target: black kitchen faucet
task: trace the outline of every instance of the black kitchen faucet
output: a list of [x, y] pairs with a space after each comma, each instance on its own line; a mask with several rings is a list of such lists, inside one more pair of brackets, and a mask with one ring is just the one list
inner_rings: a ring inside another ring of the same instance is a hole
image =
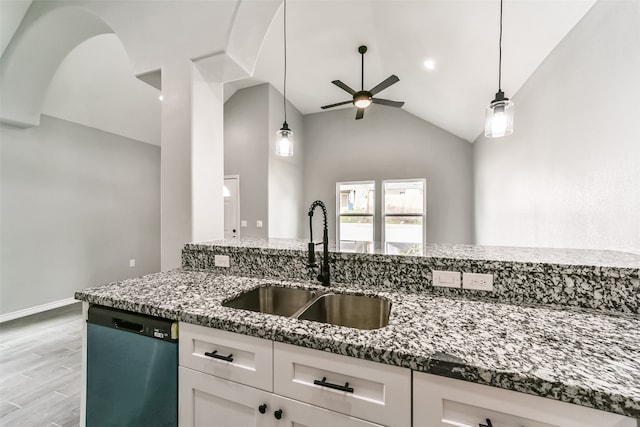
[[[308, 212], [310, 229], [310, 241], [308, 245], [308, 267], [313, 268], [317, 267], [315, 260], [315, 246], [319, 244], [323, 244], [323, 258], [317, 278], [324, 286], [329, 286], [330, 282], [330, 272], [328, 254], [328, 236], [327, 213], [326, 207], [322, 201], [316, 200], [311, 205]], [[323, 239], [321, 243], [313, 243], [313, 215], [316, 207], [320, 207], [322, 209], [323, 217]]]

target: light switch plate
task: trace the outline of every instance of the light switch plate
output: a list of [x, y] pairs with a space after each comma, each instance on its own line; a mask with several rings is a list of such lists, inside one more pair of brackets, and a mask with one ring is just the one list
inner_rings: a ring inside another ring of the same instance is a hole
[[130, 259], [129, 262], [129, 266], [131, 267], [135, 267], [136, 261], [135, 259]]
[[230, 267], [230, 259], [228, 255], [215, 255], [214, 258], [214, 265], [217, 267], [226, 267], [226, 268]]
[[463, 273], [463, 289], [479, 290], [484, 291], [493, 291], [493, 274], [467, 273]]
[[241, 226], [242, 228], [246, 228], [247, 226], [247, 221], [245, 220], [241, 220]]
[[263, 226], [263, 221], [261, 220], [257, 220], [256, 223], [256, 227], [258, 228], [262, 228]]
[[461, 281], [460, 272], [444, 271], [440, 271], [432, 270], [433, 286], [444, 287], [457, 288], [461, 288]]

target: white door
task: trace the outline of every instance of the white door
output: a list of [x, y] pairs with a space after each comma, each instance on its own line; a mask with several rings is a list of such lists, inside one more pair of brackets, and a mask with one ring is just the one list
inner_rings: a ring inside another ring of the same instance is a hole
[[266, 409], [271, 409], [270, 394], [266, 392], [198, 372], [181, 366], [179, 370], [179, 427], [273, 427], [272, 417], [268, 415]]
[[239, 176], [226, 176], [224, 180], [224, 239], [234, 238], [239, 236]]

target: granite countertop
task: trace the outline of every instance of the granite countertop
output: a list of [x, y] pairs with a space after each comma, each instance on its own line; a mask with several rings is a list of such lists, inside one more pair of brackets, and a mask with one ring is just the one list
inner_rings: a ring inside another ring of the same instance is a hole
[[[342, 254], [346, 256], [357, 254], [373, 256], [378, 255], [397, 255], [407, 257], [408, 262], [413, 258], [418, 257], [496, 262], [509, 262], [533, 264], [555, 264], [569, 266], [611, 267], [612, 268], [640, 269], [640, 254], [628, 252], [609, 250], [523, 247], [467, 245], [461, 244], [440, 244], [432, 243], [404, 248], [402, 253], [391, 246], [387, 252], [378, 242], [368, 251], [338, 249], [333, 241], [329, 243], [329, 251], [335, 255]], [[283, 239], [277, 238], [265, 239], [245, 237], [213, 241], [186, 244], [184, 248], [191, 249], [206, 250], [215, 247], [224, 247], [229, 250], [237, 249], [243, 252], [250, 250], [259, 251], [263, 250], [280, 251], [284, 254], [293, 252], [305, 255], [308, 250], [307, 245], [309, 240], [301, 239]], [[322, 250], [319, 245], [316, 250]]]
[[576, 309], [518, 305], [406, 292], [377, 292], [332, 285], [331, 291], [381, 295], [393, 301], [389, 325], [381, 329], [367, 331], [224, 307], [220, 303], [245, 291], [267, 283], [295, 287], [320, 288], [309, 283], [219, 275], [209, 272], [178, 269], [79, 291], [74, 297], [87, 302], [192, 323], [412, 369], [551, 398], [624, 415], [640, 418], [640, 319], [638, 315], [612, 314]]

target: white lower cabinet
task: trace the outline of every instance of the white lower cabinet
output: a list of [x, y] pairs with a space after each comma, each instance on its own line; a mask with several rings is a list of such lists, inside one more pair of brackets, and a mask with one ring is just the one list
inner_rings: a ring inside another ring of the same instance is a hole
[[326, 427], [383, 427], [372, 423], [283, 397], [244, 385], [192, 370], [188, 368], [179, 367], [180, 384], [179, 403], [179, 427]]
[[455, 427], [478, 427], [490, 424], [495, 427], [640, 427], [637, 420], [622, 416], [545, 398], [414, 371], [398, 367], [198, 326], [180, 324], [179, 427]]
[[589, 408], [531, 395], [414, 371], [413, 376], [413, 427], [477, 427], [487, 424], [488, 418], [494, 427], [638, 427], [636, 420], [626, 417]]

